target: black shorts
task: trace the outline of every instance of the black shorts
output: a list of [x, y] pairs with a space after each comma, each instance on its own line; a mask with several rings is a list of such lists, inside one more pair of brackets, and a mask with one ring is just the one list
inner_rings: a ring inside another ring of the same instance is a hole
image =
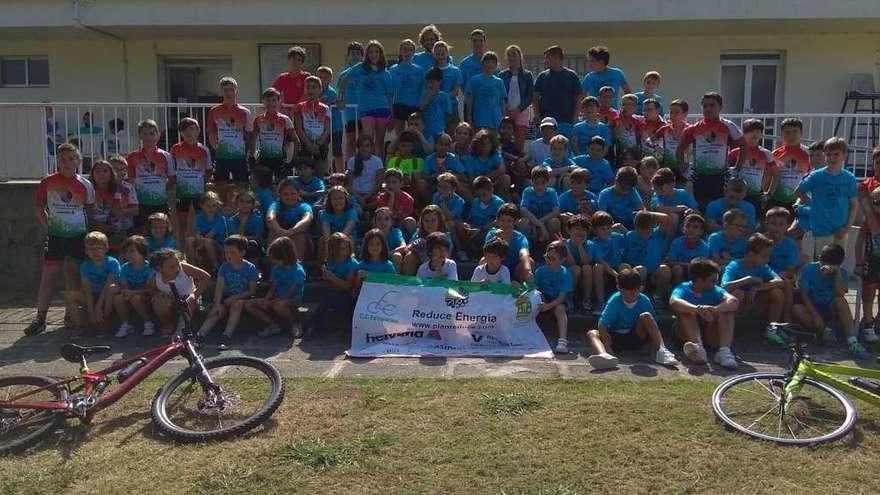
[[694, 192], [695, 198], [703, 209], [706, 205], [713, 200], [723, 197], [724, 193], [725, 179], [725, 174], [721, 173], [716, 175], [694, 174]]
[[405, 121], [408, 119], [409, 115], [420, 110], [418, 107], [395, 103], [392, 108], [392, 118], [396, 120]]
[[167, 205], [147, 205], [141, 204], [139, 208], [139, 213], [134, 219], [134, 226], [136, 227], [145, 226], [147, 222], [149, 216], [155, 213], [159, 212], [163, 213], [168, 214], [168, 209]]
[[624, 334], [615, 332], [608, 330], [611, 337], [613, 350], [616, 352], [622, 351], [634, 351], [641, 350], [647, 341], [646, 338], [639, 337], [634, 328], [629, 332]]
[[345, 133], [355, 133], [355, 128], [359, 133], [362, 129], [362, 125], [359, 119], [353, 120], [345, 122]]
[[214, 179], [215, 182], [225, 182], [230, 180], [230, 174], [234, 182], [247, 184], [249, 180], [249, 173], [246, 159], [221, 159], [217, 158], [215, 162]]
[[258, 160], [257, 165], [265, 167], [272, 171], [275, 181], [280, 181], [289, 176], [293, 175], [291, 165], [285, 162], [283, 158], [267, 158]]
[[865, 269], [865, 273], [862, 277], [863, 284], [875, 285], [880, 283], [880, 257], [873, 254], [874, 242], [870, 233], [866, 235], [865, 244], [865, 253], [864, 257]]
[[334, 157], [340, 157], [343, 155], [342, 150], [342, 146], [344, 133], [340, 131], [338, 132], [332, 132], [331, 143], [332, 141], [332, 152]]
[[176, 201], [176, 209], [178, 213], [186, 213], [190, 211], [190, 208], [196, 212], [200, 211], [200, 206], [201, 198], [178, 198]]
[[326, 161], [328, 154], [328, 146], [326, 144], [318, 146], [318, 156], [316, 157], [310, 154], [305, 146], [299, 147], [293, 161], [295, 168], [304, 163], [311, 163], [313, 168], [320, 162]]
[[47, 235], [44, 246], [44, 263], [51, 264], [62, 262], [69, 258], [73, 260], [82, 261], [85, 257], [84, 244], [85, 234], [69, 238]]

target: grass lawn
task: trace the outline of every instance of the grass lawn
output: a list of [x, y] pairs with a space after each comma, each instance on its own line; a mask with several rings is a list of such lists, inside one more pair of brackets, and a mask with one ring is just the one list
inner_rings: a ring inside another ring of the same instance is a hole
[[157, 437], [149, 417], [148, 404], [161, 380], [147, 381], [117, 405], [101, 414], [91, 427], [76, 426], [58, 433], [24, 455], [0, 459], [0, 493], [241, 493], [446, 493], [546, 494], [607, 493], [780, 493], [859, 493], [880, 491], [880, 414], [861, 403], [858, 428], [841, 442], [817, 448], [785, 448], [752, 440], [725, 430], [714, 418], [709, 401], [715, 382], [699, 380], [651, 381], [591, 380], [587, 381], [439, 380], [355, 380], [289, 379], [286, 400], [267, 429], [235, 441], [205, 445], [176, 445]]

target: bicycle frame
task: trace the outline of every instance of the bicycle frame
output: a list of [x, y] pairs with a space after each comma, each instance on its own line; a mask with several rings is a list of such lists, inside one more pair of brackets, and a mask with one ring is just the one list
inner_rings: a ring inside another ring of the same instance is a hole
[[61, 386], [67, 386], [81, 380], [83, 385], [82, 393], [89, 395], [94, 394], [97, 385], [103, 381], [112, 379], [111, 375], [143, 357], [148, 360], [123, 382], [105, 394], [98, 395], [96, 403], [89, 409], [84, 417], [76, 416], [87, 423], [99, 411], [110, 406], [126, 394], [147, 377], [171, 359], [178, 356], [185, 356], [192, 366], [194, 357], [198, 356], [190, 340], [175, 340], [170, 343], [122, 360], [116, 361], [108, 367], [99, 371], [92, 371], [85, 367], [81, 368], [79, 375], [62, 378], [52, 384], [29, 391], [0, 402], [0, 408], [7, 409], [27, 409], [68, 411], [71, 405], [68, 401], [34, 402], [21, 400], [40, 392]]
[[815, 361], [806, 357], [799, 360], [797, 367], [785, 389], [786, 394], [790, 397], [797, 395], [792, 393], [798, 389], [804, 378], [809, 378], [830, 386], [880, 408], [880, 396], [842, 380], [833, 375], [861, 377], [880, 380], [880, 370], [869, 369]]

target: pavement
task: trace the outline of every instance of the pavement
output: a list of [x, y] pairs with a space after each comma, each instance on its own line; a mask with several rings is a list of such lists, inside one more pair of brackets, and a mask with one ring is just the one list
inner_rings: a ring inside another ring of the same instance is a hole
[[[753, 371], [782, 370], [787, 365], [788, 351], [768, 346], [761, 338], [762, 321], [755, 317], [738, 320], [734, 350], [740, 361], [738, 370], [727, 370], [711, 363], [707, 365], [682, 364], [672, 367], [655, 364], [648, 354], [622, 353], [620, 368], [600, 371], [592, 369], [586, 360], [590, 353], [585, 340], [584, 329], [592, 325], [591, 316], [584, 315], [576, 318], [570, 332], [571, 354], [549, 359], [470, 358], [347, 358], [344, 353], [350, 342], [350, 322], [327, 319], [318, 322], [312, 338], [294, 340], [289, 336], [258, 338], [254, 332], [245, 330], [237, 334], [230, 350], [223, 351], [224, 355], [242, 354], [268, 359], [287, 377], [471, 378], [476, 377], [594, 379], [718, 379], [735, 374]], [[33, 296], [18, 294], [0, 294], [0, 376], [27, 374], [62, 376], [76, 373], [77, 366], [62, 359], [59, 354], [60, 347], [69, 340], [67, 331], [63, 329], [63, 307], [53, 305], [48, 316], [49, 329], [41, 335], [28, 337], [21, 332], [34, 316]], [[81, 345], [110, 345], [113, 353], [90, 360], [93, 369], [99, 369], [125, 356], [129, 356], [162, 344], [163, 338], [133, 335], [127, 338], [88, 336], [82, 340]], [[854, 363], [843, 348], [827, 348], [819, 344], [811, 344], [808, 349], [815, 357], [848, 364]], [[160, 369], [158, 373], [171, 374], [182, 368], [185, 362], [176, 359]], [[218, 355], [210, 336], [201, 349], [206, 358]], [[669, 348], [682, 360], [681, 348], [670, 342]], [[545, 331], [549, 343], [555, 343], [555, 330]], [[857, 363], [863, 366], [878, 366], [874, 360]], [[851, 289], [848, 299], [854, 304], [855, 291]]]

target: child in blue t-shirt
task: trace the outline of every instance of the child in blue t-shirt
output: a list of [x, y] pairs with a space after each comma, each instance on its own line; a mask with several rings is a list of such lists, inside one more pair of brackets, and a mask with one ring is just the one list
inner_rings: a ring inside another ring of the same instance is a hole
[[406, 242], [402, 230], [394, 225], [393, 214], [391, 209], [387, 207], [381, 207], [376, 210], [373, 222], [373, 226], [378, 229], [383, 236], [390, 254], [390, 258], [394, 264], [396, 271], [401, 272], [403, 256], [406, 248]]
[[344, 128], [342, 112], [337, 106], [338, 94], [336, 88], [332, 84], [333, 72], [331, 68], [326, 66], [321, 66], [315, 71], [320, 80], [324, 89], [319, 101], [327, 105], [331, 111], [331, 135], [332, 155], [334, 159], [334, 169], [338, 170], [343, 168], [343, 157], [342, 148]]
[[535, 238], [541, 242], [548, 242], [560, 231], [559, 208], [558, 194], [554, 188], [548, 186], [550, 179], [550, 171], [544, 166], [534, 166], [531, 175], [532, 185], [525, 188], [522, 194], [520, 205], [523, 218], [518, 224], [518, 229], [531, 238]]
[[471, 144], [470, 153], [464, 158], [468, 179], [472, 180], [479, 176], [486, 176], [493, 180], [496, 194], [505, 199], [509, 194], [511, 179], [507, 173], [505, 165], [492, 134], [488, 130], [482, 129], [475, 134]]
[[628, 166], [619, 169], [616, 174], [614, 186], [605, 188], [600, 192], [598, 200], [598, 209], [609, 213], [616, 223], [623, 225], [627, 229], [632, 229], [635, 212], [644, 209], [642, 200], [635, 188], [638, 176], [634, 167]]
[[567, 253], [565, 263], [572, 275], [573, 285], [573, 291], [581, 295], [580, 306], [587, 311], [592, 311], [593, 267], [589, 253], [589, 246], [587, 238], [591, 230], [591, 224], [588, 216], [577, 214], [568, 218], [566, 223], [569, 237], [566, 241]]
[[222, 319], [227, 318], [225, 329], [216, 347], [220, 350], [228, 348], [231, 339], [238, 326], [246, 302], [256, 293], [258, 280], [260, 276], [259, 272], [255, 265], [244, 258], [247, 250], [247, 240], [244, 236], [231, 235], [224, 242], [224, 255], [225, 261], [218, 270], [213, 305], [198, 332], [200, 336], [205, 337]]
[[120, 291], [114, 296], [113, 304], [117, 314], [122, 322], [115, 336], [117, 338], [123, 338], [135, 331], [131, 322], [131, 310], [132, 308], [143, 321], [143, 336], [155, 335], [155, 325], [148, 309], [149, 297], [145, 289], [147, 281], [154, 272], [147, 261], [148, 249], [145, 238], [138, 235], [127, 237], [120, 250], [127, 260], [121, 267], [119, 278]]
[[708, 237], [709, 255], [711, 259], [717, 263], [723, 268], [731, 261], [735, 259], [743, 258], [746, 254], [747, 233], [750, 228], [747, 222], [746, 214], [742, 210], [736, 209], [726, 211], [723, 218], [723, 227], [721, 231], [715, 232]]
[[496, 227], [489, 230], [486, 234], [484, 242], [487, 243], [496, 237], [499, 237], [508, 243], [509, 248], [503, 264], [508, 267], [514, 279], [520, 282], [531, 282], [533, 278], [532, 261], [529, 251], [529, 242], [527, 237], [514, 227], [520, 218], [520, 208], [512, 203], [506, 203], [500, 207], [496, 216]]
[[453, 140], [447, 133], [442, 133], [437, 136], [435, 143], [435, 152], [427, 156], [424, 162], [421, 177], [431, 185], [435, 184], [438, 176], [443, 173], [449, 172], [463, 178], [466, 172], [465, 168], [458, 156], [452, 153]]
[[808, 263], [802, 270], [799, 285], [800, 294], [799, 303], [795, 304], [792, 310], [793, 321], [807, 329], [821, 335], [826, 346], [834, 346], [838, 343], [835, 331], [827, 323], [833, 319], [844, 336], [850, 352], [856, 359], [870, 359], [870, 353], [858, 340], [858, 333], [853, 321], [853, 316], [848, 303], [845, 298], [847, 291], [848, 273], [841, 266], [846, 254], [844, 248], [836, 244], [828, 244], [822, 248], [817, 262]]
[[737, 361], [731, 350], [734, 334], [735, 316], [739, 301], [718, 285], [720, 270], [717, 264], [707, 258], [698, 258], [691, 261], [688, 267], [691, 281], [681, 283], [672, 291], [670, 305], [678, 318], [677, 333], [679, 339], [683, 342], [683, 352], [693, 363], [702, 364], [707, 362], [706, 345], [717, 350], [713, 360], [721, 366], [732, 369], [737, 367]]
[[176, 249], [177, 243], [172, 233], [172, 224], [168, 215], [162, 212], [155, 212], [149, 216], [147, 220], [148, 234], [146, 237], [147, 246], [150, 254], [163, 248]]
[[420, 107], [423, 113], [425, 125], [425, 135], [435, 138], [446, 130], [446, 117], [453, 112], [453, 100], [447, 92], [441, 89], [443, 78], [443, 71], [436, 67], [428, 70], [425, 74], [426, 85], [420, 101]]
[[266, 213], [266, 222], [270, 241], [282, 236], [291, 237], [301, 257], [306, 260], [311, 247], [311, 239], [308, 233], [313, 218], [312, 207], [306, 202], [301, 200], [300, 189], [291, 177], [279, 182], [278, 189], [278, 199], [268, 209]]
[[325, 190], [325, 184], [322, 178], [314, 175], [314, 164], [308, 160], [304, 160], [298, 164], [297, 171], [297, 175], [293, 177], [294, 181], [301, 193], [302, 199], [310, 204], [320, 200], [324, 196]]
[[330, 283], [331, 288], [326, 298], [321, 301], [319, 313], [326, 316], [333, 312], [338, 311], [342, 314], [350, 314], [353, 308], [353, 299], [352, 292], [359, 265], [354, 256], [354, 249], [352, 241], [347, 235], [341, 232], [335, 232], [329, 237], [327, 245], [328, 253], [328, 259], [321, 267], [322, 279]]
[[466, 119], [476, 128], [482, 128], [497, 131], [504, 112], [504, 107], [507, 97], [507, 91], [503, 81], [495, 74], [497, 70], [498, 58], [494, 52], [488, 51], [482, 55], [481, 62], [482, 73], [473, 76], [469, 81], [465, 81], [466, 108], [469, 114]]
[[706, 218], [709, 225], [709, 229], [713, 232], [721, 229], [724, 214], [731, 209], [738, 209], [743, 211], [746, 215], [746, 219], [749, 226], [754, 227], [756, 223], [756, 211], [754, 205], [744, 199], [746, 195], [747, 189], [745, 181], [740, 178], [734, 178], [729, 180], [725, 186], [725, 193], [723, 198], [716, 199], [710, 202], [706, 208]]
[[583, 215], [589, 218], [597, 209], [597, 196], [586, 189], [590, 179], [590, 172], [586, 169], [577, 167], [573, 170], [569, 177], [570, 181], [570, 189], [564, 192], [559, 196], [560, 218], [563, 223], [576, 215]]
[[255, 166], [251, 172], [251, 187], [257, 200], [257, 208], [264, 216], [268, 209], [276, 200], [275, 191], [273, 187], [272, 171], [266, 167], [262, 166]]
[[675, 188], [675, 174], [671, 169], [661, 168], [656, 172], [651, 180], [654, 190], [650, 203], [650, 209], [669, 215], [670, 220], [667, 224], [668, 230], [664, 233], [670, 238], [674, 237], [687, 213], [698, 211], [698, 205], [692, 194], [686, 189]]
[[265, 227], [264, 217], [256, 210], [256, 199], [253, 193], [249, 191], [242, 191], [236, 195], [235, 202], [238, 210], [231, 216], [227, 220], [227, 230], [229, 234], [237, 234], [245, 236], [248, 240], [248, 247], [246, 258], [251, 261], [256, 263], [259, 258], [263, 256], [264, 249]]
[[302, 328], [297, 318], [296, 305], [302, 302], [306, 280], [306, 272], [298, 260], [293, 242], [288, 237], [280, 237], [271, 243], [268, 249], [268, 255], [273, 265], [269, 277], [270, 285], [265, 297], [261, 298], [248, 300], [245, 304], [245, 310], [267, 326], [258, 335], [265, 337], [283, 332], [280, 325], [291, 325], [293, 337], [298, 338], [302, 336]]
[[[440, 207], [443, 219], [446, 227], [446, 231], [452, 233], [457, 237], [462, 232], [463, 226], [464, 211], [466, 205], [464, 199], [455, 192], [458, 187], [458, 181], [456, 176], [449, 172], [438, 175], [437, 186], [437, 192], [434, 193], [431, 203]], [[470, 261], [466, 251], [466, 239], [456, 239], [456, 244], [459, 248], [458, 256], [461, 261]]]
[[605, 147], [606, 141], [599, 136], [595, 136], [590, 140], [587, 155], [580, 155], [572, 158], [577, 166], [587, 169], [590, 173], [590, 180], [588, 188], [593, 194], [598, 194], [605, 188], [612, 185], [615, 178], [615, 174], [608, 160], [604, 158], [606, 152]]
[[[109, 248], [109, 241], [104, 233], [93, 231], [86, 235], [84, 240], [86, 260], [81, 263], [79, 269], [82, 288], [80, 292], [68, 291], [68, 309], [83, 307], [87, 312], [88, 322], [101, 333], [105, 332], [109, 323], [109, 318], [114, 312], [114, 296], [116, 292], [116, 285], [120, 272], [120, 265], [117, 259], [107, 255]], [[85, 323], [82, 319], [78, 310], [74, 309], [69, 314], [76, 315], [76, 320], [71, 337], [78, 338], [83, 335]]]
[[617, 271], [620, 267], [625, 243], [625, 236], [619, 232], [613, 232], [613, 220], [610, 214], [604, 211], [597, 211], [591, 218], [594, 237], [588, 241], [588, 254], [593, 265], [593, 280], [597, 304], [595, 308], [601, 311], [605, 304], [607, 294], [606, 287], [613, 287], [617, 276]]
[[684, 220], [682, 231], [684, 235], [674, 239], [669, 248], [666, 260], [672, 271], [672, 285], [676, 286], [689, 278], [688, 268], [694, 258], [709, 258], [709, 247], [703, 239], [706, 227], [705, 219], [697, 214], [689, 214]]
[[[766, 304], [766, 311], [759, 312], [766, 315], [770, 323], [782, 321], [785, 282], [768, 265], [773, 244], [772, 240], [762, 234], [754, 234], [747, 240], [747, 250], [745, 256], [741, 259], [733, 259], [724, 270], [722, 278], [722, 286], [740, 301], [738, 312], [744, 314], [756, 309], [757, 303]], [[778, 346], [787, 346], [786, 341], [772, 325], [768, 325], [765, 334], [766, 339], [771, 343]]]
[[670, 287], [671, 273], [669, 266], [664, 263], [666, 248], [666, 241], [662, 233], [663, 224], [669, 220], [667, 215], [657, 212], [643, 211], [636, 213], [634, 229], [626, 234], [623, 260], [643, 276], [643, 285], [650, 283], [655, 299], [655, 305], [664, 306], [667, 301]]
[[573, 292], [573, 283], [570, 271], [562, 264], [568, 258], [568, 251], [565, 241], [557, 240], [550, 243], [547, 247], [544, 255], [545, 265], [540, 266], [535, 272], [534, 281], [542, 296], [543, 301], [539, 308], [539, 312], [546, 312], [551, 311], [556, 321], [559, 336], [555, 350], [556, 354], [565, 354], [569, 353], [567, 336], [568, 324], [565, 301], [569, 293]]
[[476, 255], [482, 251], [483, 242], [488, 230], [494, 226], [497, 213], [504, 203], [502, 199], [494, 194], [494, 185], [488, 177], [480, 176], [475, 178], [471, 185], [474, 192], [474, 196], [465, 215], [466, 222], [460, 223], [455, 233], [456, 244], [470, 254]]
[[664, 112], [663, 105], [664, 100], [662, 95], [656, 92], [660, 85], [661, 81], [660, 73], [656, 71], [648, 71], [643, 78], [643, 90], [635, 93], [638, 101], [637, 102], [636, 114], [643, 115], [644, 105], [645, 100], [652, 99], [657, 102], [659, 112], [662, 116]]
[[794, 300], [794, 289], [798, 276], [799, 268], [802, 264], [801, 253], [798, 243], [794, 238], [788, 235], [788, 231], [791, 221], [791, 216], [787, 208], [777, 206], [769, 209], [765, 215], [764, 224], [766, 234], [774, 243], [769, 262], [769, 266], [785, 280], [784, 292], [785, 298], [783, 317], [785, 321], [791, 321], [791, 310]]
[[226, 219], [220, 211], [222, 204], [218, 194], [209, 190], [201, 199], [200, 210], [196, 213], [194, 230], [193, 235], [187, 238], [186, 251], [187, 259], [197, 266], [213, 273], [219, 265], [222, 253], [221, 243], [225, 240], [227, 233]]
[[584, 115], [584, 120], [579, 122], [573, 126], [572, 135], [572, 149], [575, 155], [585, 155], [589, 153], [589, 147], [594, 137], [601, 137], [603, 140], [603, 150], [601, 156], [604, 157], [607, 151], [604, 147], [606, 143], [612, 143], [612, 132], [611, 128], [600, 120], [599, 109], [599, 100], [594, 96], [588, 96], [583, 99], [580, 104], [580, 108]]
[[587, 332], [587, 338], [594, 352], [587, 360], [594, 369], [604, 369], [616, 367], [619, 359], [613, 354], [621, 350], [638, 350], [644, 347], [646, 342], [650, 342], [651, 350], [655, 362], [669, 366], [678, 364], [674, 355], [666, 347], [656, 321], [656, 314], [649, 298], [641, 292], [643, 286], [641, 274], [632, 269], [623, 267], [618, 274], [617, 280], [618, 292], [612, 295], [605, 306], [599, 319], [598, 327]]
[[568, 188], [569, 175], [576, 167], [575, 161], [569, 157], [568, 138], [560, 134], [551, 138], [549, 148], [550, 154], [541, 164], [551, 172], [550, 181], [551, 185], [560, 191]]
[[358, 263], [358, 271], [355, 279], [354, 290], [355, 294], [359, 293], [362, 284], [368, 272], [397, 274], [397, 270], [394, 263], [391, 259], [389, 252], [388, 245], [382, 231], [377, 228], [373, 228], [365, 234], [361, 252], [361, 258]]
[[349, 194], [343, 186], [334, 186], [328, 190], [322, 210], [319, 214], [322, 235], [319, 241], [318, 252], [318, 262], [324, 262], [327, 258], [327, 243], [332, 233], [341, 232], [353, 240], [356, 236], [356, 228], [358, 220], [358, 216], [351, 204]]

